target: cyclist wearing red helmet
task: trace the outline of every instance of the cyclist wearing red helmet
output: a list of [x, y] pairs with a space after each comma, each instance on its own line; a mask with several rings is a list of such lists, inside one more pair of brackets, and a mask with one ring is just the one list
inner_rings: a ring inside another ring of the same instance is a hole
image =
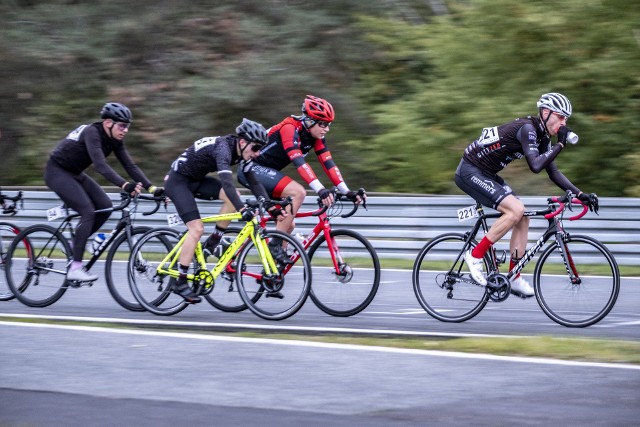
[[[264, 186], [272, 198], [292, 196], [292, 215], [278, 218], [277, 230], [291, 233], [295, 227], [294, 218], [306, 195], [306, 190], [302, 185], [280, 171], [289, 164], [293, 164], [300, 176], [312, 190], [316, 192], [326, 206], [330, 206], [334, 200], [333, 194], [320, 182], [310, 165], [306, 162], [305, 157], [310, 151], [314, 151], [326, 175], [340, 192], [360, 204], [362, 200], [356, 191], [350, 191], [333, 159], [324, 139], [335, 117], [333, 106], [328, 101], [308, 94], [302, 105], [302, 115], [288, 117], [268, 130], [270, 140], [256, 159], [252, 171]], [[271, 242], [273, 255], [278, 256], [280, 252], [278, 242]], [[238, 179], [241, 184], [248, 187], [248, 182], [243, 173], [239, 171]]]

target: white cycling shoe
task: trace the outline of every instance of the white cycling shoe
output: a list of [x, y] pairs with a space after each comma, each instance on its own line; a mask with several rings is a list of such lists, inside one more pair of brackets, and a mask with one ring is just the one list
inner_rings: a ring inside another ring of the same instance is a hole
[[534, 291], [533, 287], [529, 283], [529, 282], [521, 276], [511, 281], [511, 292], [525, 297], [529, 297], [534, 295]]
[[77, 269], [69, 270], [66, 275], [66, 279], [70, 281], [91, 282], [98, 280], [98, 276], [89, 273], [83, 268], [79, 268]]
[[483, 267], [484, 263], [482, 258], [478, 258], [472, 257], [471, 250], [467, 250], [464, 255], [464, 260], [468, 267], [472, 278], [479, 284], [486, 287], [487, 281], [484, 275]]

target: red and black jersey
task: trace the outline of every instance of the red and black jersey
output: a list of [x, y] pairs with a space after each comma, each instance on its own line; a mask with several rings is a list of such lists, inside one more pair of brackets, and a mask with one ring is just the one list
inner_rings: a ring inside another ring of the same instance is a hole
[[292, 116], [273, 126], [268, 130], [269, 142], [262, 150], [255, 163], [275, 169], [281, 170], [291, 163], [293, 163], [301, 177], [308, 185], [318, 178], [305, 159], [306, 155], [313, 149], [323, 169], [334, 185], [344, 183], [339, 170], [332, 158], [331, 153], [327, 147], [325, 139], [316, 139], [307, 131], [299, 118]]

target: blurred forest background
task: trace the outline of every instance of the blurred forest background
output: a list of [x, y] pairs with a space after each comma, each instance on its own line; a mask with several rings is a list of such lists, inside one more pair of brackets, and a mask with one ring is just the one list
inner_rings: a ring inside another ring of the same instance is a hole
[[[61, 138], [80, 124], [97, 120], [100, 107], [107, 101], [123, 102], [133, 110], [134, 122], [126, 139], [127, 147], [152, 181], [159, 183], [172, 161], [197, 138], [231, 133], [244, 116], [270, 126], [291, 114], [298, 114], [306, 93], [329, 99], [338, 116], [327, 138], [335, 158], [351, 188], [365, 187], [368, 191], [431, 194], [460, 194], [452, 179], [464, 147], [479, 135], [480, 129], [536, 113], [535, 103], [542, 92], [557, 91], [569, 96], [575, 109], [568, 126], [581, 136], [579, 144], [565, 148], [556, 163], [583, 190], [605, 196], [640, 196], [640, 2], [624, 0], [567, 0], [560, 2], [536, 0], [372, 0], [240, 0], [236, 1], [112, 0], [107, 2], [84, 0], [0, 0], [0, 151], [1, 185], [43, 185], [42, 172], [48, 153]], [[502, 174], [521, 195], [557, 193], [544, 174], [530, 174], [524, 160], [512, 163]], [[316, 159], [308, 158], [313, 168], [323, 177]]]

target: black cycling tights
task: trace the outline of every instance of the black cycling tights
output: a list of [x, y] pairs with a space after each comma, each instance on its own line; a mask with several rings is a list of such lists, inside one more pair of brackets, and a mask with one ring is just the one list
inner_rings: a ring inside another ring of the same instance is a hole
[[50, 159], [47, 163], [44, 176], [46, 185], [58, 195], [67, 206], [76, 211], [81, 215], [73, 243], [73, 261], [82, 261], [86, 244], [90, 236], [104, 224], [110, 216], [110, 212], [100, 213], [94, 213], [95, 210], [113, 207], [112, 201], [96, 181], [84, 173], [77, 174], [69, 172], [61, 167], [54, 161]]

